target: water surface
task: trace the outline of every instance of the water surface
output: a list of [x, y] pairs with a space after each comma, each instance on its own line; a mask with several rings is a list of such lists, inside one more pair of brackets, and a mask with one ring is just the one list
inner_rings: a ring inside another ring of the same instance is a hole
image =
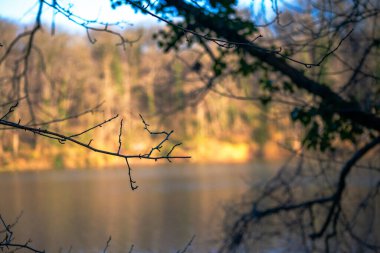
[[71, 247], [71, 252], [102, 252], [108, 238], [113, 236], [108, 252], [127, 252], [133, 243], [135, 252], [176, 252], [184, 247], [194, 234], [196, 237], [189, 252], [212, 252], [217, 246], [218, 240], [221, 236], [225, 206], [239, 199], [242, 193], [248, 189], [250, 182], [256, 182], [267, 177], [275, 166], [257, 163], [241, 165], [186, 165], [176, 164], [160, 165], [149, 168], [135, 168], [133, 172], [139, 186], [138, 191], [130, 191], [128, 173], [126, 169], [98, 170], [56, 171], [11, 173], [0, 173], [0, 213], [10, 224], [22, 210], [23, 214], [14, 230], [18, 241], [33, 240], [32, 245], [48, 252], [68, 252]]

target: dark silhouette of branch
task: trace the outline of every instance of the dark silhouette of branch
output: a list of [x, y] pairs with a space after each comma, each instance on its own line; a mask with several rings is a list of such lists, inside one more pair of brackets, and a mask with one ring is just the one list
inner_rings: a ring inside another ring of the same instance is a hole
[[171, 135], [174, 131], [173, 130], [169, 132], [164, 131], [158, 132], [153, 132], [149, 130], [149, 124], [140, 116], [144, 125], [144, 129], [148, 131], [149, 134], [154, 135], [165, 135], [165, 137], [157, 146], [153, 147], [149, 153], [143, 155], [139, 154], [132, 155], [128, 154], [124, 154], [120, 153], [121, 145], [121, 134], [122, 123], [120, 127], [119, 138], [119, 147], [117, 152], [109, 151], [105, 149], [96, 148], [91, 145], [93, 138], [87, 143], [80, 141], [76, 138], [96, 128], [101, 127], [110, 122], [118, 117], [117, 115], [102, 122], [81, 132], [77, 134], [71, 135], [65, 135], [61, 133], [56, 132], [45, 129], [24, 125], [19, 122], [17, 123], [6, 120], [4, 118], [14, 111], [18, 104], [17, 102], [14, 106], [10, 107], [9, 111], [0, 119], [0, 125], [30, 132], [34, 134], [46, 137], [57, 141], [62, 144], [65, 144], [66, 142], [70, 142], [80, 146], [98, 153], [101, 153], [106, 155], [119, 157], [125, 159], [128, 167], [130, 178], [131, 189], [134, 190], [138, 187], [133, 184], [137, 183], [132, 179], [131, 174], [131, 168], [129, 164], [128, 159], [136, 158], [141, 159], [147, 159], [156, 161], [161, 159], [165, 159], [169, 161], [169, 163], [171, 159], [188, 159], [192, 156], [173, 156], [172, 153], [176, 147], [180, 145], [180, 143], [173, 145], [170, 150], [166, 155], [153, 155], [153, 151], [158, 150], [156, 151], [160, 152], [163, 145], [166, 141], [168, 141]]
[[[367, 153], [375, 147], [380, 144], [380, 137], [377, 137], [361, 148], [344, 164], [340, 171], [337, 185], [333, 193], [329, 195], [300, 202], [301, 203], [281, 203], [277, 206], [267, 208], [260, 210], [259, 205], [263, 200], [271, 197], [271, 191], [263, 191], [262, 196], [252, 203], [252, 207], [249, 211], [243, 214], [234, 223], [231, 229], [231, 238], [228, 238], [225, 246], [230, 250], [235, 249], [241, 243], [250, 223], [257, 222], [269, 217], [273, 217], [282, 213], [297, 212], [301, 210], [307, 210], [313, 215], [312, 211], [314, 206], [324, 206], [328, 209], [327, 214], [319, 230], [309, 235], [312, 240], [315, 240], [325, 235], [325, 241], [327, 247], [329, 238], [335, 236], [334, 232], [336, 232], [338, 220], [342, 211], [341, 206], [344, 191], [345, 191], [347, 183], [347, 178], [352, 169], [360, 159], [364, 157]], [[279, 182], [281, 174], [283, 171], [282, 169], [273, 181], [274, 182]], [[330, 233], [326, 235], [326, 231], [330, 226], [332, 229], [332, 234]], [[289, 187], [290, 182], [282, 182]], [[314, 221], [315, 217], [310, 219]]]
[[92, 32], [104, 32], [112, 35], [117, 37], [120, 41], [115, 45], [121, 46], [125, 49], [126, 45], [131, 45], [141, 39], [141, 33], [137, 38], [133, 40], [128, 39], [124, 37], [121, 33], [111, 29], [114, 27], [119, 27], [128, 23], [124, 22], [114, 22], [116, 23], [101, 22], [97, 20], [91, 20], [85, 19], [79, 16], [74, 13], [69, 9], [65, 8], [56, 1], [52, 3], [44, 0], [40, 0], [45, 4], [50, 7], [56, 12], [61, 14], [67, 18], [70, 21], [84, 28], [86, 31], [87, 36], [90, 43], [94, 44], [98, 41], [89, 33]]
[[[261, 102], [261, 98], [258, 96], [242, 96], [236, 95], [229, 91], [221, 91], [215, 88], [212, 88], [211, 91], [223, 97], [225, 97], [238, 100], [249, 101], [254, 101]], [[303, 105], [303, 104], [288, 100], [277, 98], [272, 98], [271, 101], [275, 103], [278, 103], [287, 105], [298, 106]]]
[[[324, 61], [340, 47], [344, 40], [345, 40], [349, 37], [353, 30], [349, 31], [339, 42], [336, 47], [331, 50], [324, 55], [318, 62], [314, 63], [307, 63], [300, 60], [295, 59], [287, 55], [282, 53], [282, 47], [276, 50], [268, 49], [261, 47], [255, 44], [258, 39], [264, 36], [260, 34], [250, 41], [246, 40], [241, 40], [237, 38], [228, 38], [226, 35], [224, 39], [209, 36], [209, 34], [202, 34], [194, 31], [194, 30], [183, 27], [173, 22], [154, 13], [147, 8], [150, 6], [143, 6], [140, 4], [130, 0], [124, 0], [126, 3], [139, 9], [142, 13], [147, 14], [163, 22], [176, 29], [183, 31], [184, 35], [191, 34], [203, 40], [212, 42], [221, 47], [229, 49], [230, 48], [235, 49], [239, 47], [249, 47], [255, 50], [259, 50], [261, 53], [277, 55], [285, 59], [298, 64], [302, 65], [307, 68], [315, 67], [319, 67]], [[167, 1], [169, 5], [173, 5], [182, 10], [189, 9], [190, 12], [197, 13], [202, 13], [204, 10], [200, 6], [196, 7], [181, 1], [175, 4], [172, 3], [175, 1]], [[113, 6], [115, 7], [122, 2], [119, 0], [111, 0]], [[220, 24], [223, 24], [223, 20], [220, 20]], [[221, 33], [217, 33], [220, 34], [225, 34]]]
[[134, 248], [134, 245], [132, 244], [128, 252], [128, 253], [132, 253]]
[[[225, 43], [228, 48], [231, 44], [239, 52], [243, 52], [267, 64], [277, 71], [288, 77], [297, 88], [304, 90], [320, 99], [322, 104], [335, 112], [341, 117], [368, 128], [380, 132], [380, 118], [373, 114], [365, 111], [354, 101], [347, 101], [325, 84], [314, 81], [304, 73], [282, 59], [288, 58], [279, 51], [268, 50], [253, 43], [243, 35], [239, 34], [234, 28], [224, 25], [224, 19], [217, 16], [208, 15], [207, 11], [196, 7], [184, 1], [177, 1], [169, 0], [165, 2], [167, 7], [172, 7], [177, 9], [180, 16], [190, 15], [196, 23], [200, 24], [204, 28], [214, 32], [219, 35], [223, 36], [226, 40], [221, 40], [197, 33], [190, 29], [179, 26], [172, 22], [155, 14], [137, 3], [133, 1], [125, 0], [125, 3], [129, 4], [154, 17], [166, 23], [170, 26], [181, 30], [185, 33], [190, 33], [205, 40], [221, 44]], [[292, 61], [303, 65], [308, 68], [315, 66], [320, 66], [323, 61], [337, 50], [352, 32], [351, 29], [339, 42], [332, 50], [326, 53], [318, 63], [306, 63], [296, 60]], [[118, 1], [112, 2], [116, 6]]]
[[90, 109], [74, 114], [61, 118], [55, 119], [48, 121], [37, 123], [29, 125], [30, 126], [42, 126], [49, 125], [54, 123], [58, 123], [69, 120], [78, 118], [82, 116], [87, 114], [96, 112], [104, 103], [104, 101], [94, 107]]
[[[78, 118], [87, 114], [96, 112], [103, 104], [105, 102], [103, 102], [90, 109], [74, 114], [62, 118], [58, 118], [48, 121], [41, 122], [30, 124], [25, 124], [28, 126], [34, 127], [52, 125], [50, 124], [58, 123]], [[12, 128], [0, 128], [0, 130], [12, 130]], [[9, 102], [5, 103], [9, 105], [11, 103]], [[4, 119], [5, 117], [7, 115], [4, 115]], [[8, 110], [8, 114], [10, 113]]]
[[17, 100], [16, 104], [15, 104], [9, 108], [8, 112], [3, 116], [0, 118], [0, 120], [2, 120], [6, 118], [7, 116], [11, 114], [18, 105], [18, 101]]
[[360, 72], [361, 72], [363, 65], [364, 64], [372, 49], [375, 45], [379, 43], [378, 41], [374, 40], [373, 40], [371, 44], [366, 48], [363, 54], [351, 76], [345, 85], [340, 89], [340, 93], [344, 92], [350, 85], [352, 85], [355, 80]]
[[103, 253], [106, 253], [108, 248], [110, 245], [111, 240], [111, 236], [110, 236], [106, 243], [106, 245], [104, 249], [103, 248]]
[[[174, 130], [172, 130], [169, 132], [164, 131], [158, 132], [154, 132], [149, 129], [149, 126], [144, 119], [140, 113], [139, 115], [144, 125], [144, 129], [151, 135], [163, 135], [165, 136], [156, 146], [151, 148], [150, 152], [145, 154], [141, 155], [142, 158], [151, 158], [154, 151], [162, 152], [161, 151], [162, 147], [165, 142], [169, 141], [170, 137], [174, 132]], [[165, 157], [170, 163], [171, 156], [170, 156], [173, 151], [177, 146], [181, 145], [181, 143], [176, 143], [178, 144], [173, 145], [170, 150], [165, 156]]]
[[23, 97], [21, 97], [17, 99], [6, 102], [0, 105], [0, 107], [5, 107], [11, 104], [15, 104], [15, 103], [20, 101], [26, 98], [25, 96]]
[[[328, 216], [327, 216], [325, 221], [319, 232], [312, 234], [310, 238], [318, 238], [322, 236], [325, 232], [333, 217], [334, 213], [336, 218], [338, 217], [341, 210], [340, 205], [343, 193], [346, 187], [346, 179], [352, 168], [365, 154], [373, 148], [380, 143], [380, 137], [377, 137], [369, 143], [357, 151], [347, 162], [341, 170], [341, 171], [336, 192], [331, 196], [333, 202], [329, 210]], [[334, 229], [336, 226], [336, 222], [333, 223], [335, 224]]]
[[177, 253], [186, 253], [187, 251], [191, 246], [191, 245], [193, 242], [195, 238], [195, 235], [193, 235], [191, 239], [189, 241], [185, 246], [183, 249], [184, 250], [178, 250]]
[[118, 114], [116, 115], [115, 116], [108, 119], [96, 125], [81, 132], [80, 133], [69, 136], [70, 138], [77, 137], [86, 133], [90, 131], [99, 127], [103, 127], [103, 125], [108, 124], [106, 123], [110, 122], [118, 117], [119, 116]]
[[124, 119], [121, 119], [120, 124], [120, 128], [118, 138], [119, 145], [117, 154], [118, 153], [119, 155], [121, 147], [122, 143], [121, 138], [122, 134], [123, 120]]
[[132, 172], [131, 166], [129, 165], [128, 158], [125, 158], [126, 163], [128, 168], [128, 173], [130, 182], [130, 186], [132, 190], [136, 190], [138, 187], [138, 185], [136, 185], [136, 181], [134, 180], [133, 180], [131, 172]]
[[15, 240], [14, 232], [11, 230], [13, 227], [17, 222], [19, 218], [19, 216], [16, 220], [15, 223], [11, 225], [7, 224], [1, 215], [0, 216], [0, 225], [3, 229], [0, 229], [0, 235], [5, 237], [0, 242], [0, 249], [3, 253], [3, 251], [9, 252], [13, 252], [21, 250], [25, 250], [36, 253], [44, 253], [45, 251], [38, 250], [33, 247], [29, 245], [31, 241], [28, 241], [24, 243], [20, 243], [14, 242]]

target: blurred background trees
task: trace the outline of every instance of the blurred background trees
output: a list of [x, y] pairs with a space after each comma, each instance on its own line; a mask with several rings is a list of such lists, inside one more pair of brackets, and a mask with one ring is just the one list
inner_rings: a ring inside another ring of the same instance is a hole
[[[19, 121], [59, 131], [73, 133], [102, 120], [111, 115], [118, 114], [126, 117], [125, 149], [140, 151], [149, 144], [149, 139], [141, 138], [142, 128], [138, 114], [140, 113], [166, 129], [174, 129], [179, 136], [187, 142], [187, 147], [198, 154], [194, 159], [199, 161], [230, 160], [224, 155], [212, 158], [218, 142], [224, 151], [229, 154], [236, 146], [238, 149], [234, 156], [236, 161], [246, 161], [255, 156], [256, 150], [263, 149], [267, 143], [275, 148], [277, 139], [270, 139], [269, 131], [276, 132], [276, 125], [269, 129], [263, 126], [261, 107], [247, 107], [244, 102], [221, 97], [217, 94], [211, 94], [203, 99], [192, 96], [203, 83], [189, 64], [198, 57], [196, 51], [192, 52], [162, 54], [151, 40], [154, 28], [146, 29], [127, 30], [128, 37], [142, 37], [132, 45], [125, 48], [115, 46], [117, 40], [114, 36], [106, 34], [96, 34], [97, 41], [93, 46], [86, 37], [59, 32], [52, 36], [47, 32], [37, 34], [30, 60], [28, 96], [34, 109], [35, 122], [31, 123], [30, 113], [23, 88], [24, 83], [13, 76], [17, 54], [22, 55], [22, 44], [19, 49], [14, 49], [2, 65], [3, 87], [1, 100], [4, 115], [15, 100], [20, 99], [19, 106], [10, 117], [14, 121]], [[2, 129], [1, 136], [2, 155], [1, 164], [3, 169], [7, 168], [36, 167], [44, 168], [57, 167], [80, 167], [103, 166], [117, 163], [121, 161], [93, 156], [89, 152], [59, 144], [54, 141], [36, 137], [27, 133]], [[95, 131], [94, 144], [115, 148], [119, 125], [115, 124]], [[2, 19], [1, 31], [10, 36], [2, 39], [7, 46], [20, 30], [16, 25]], [[51, 120], [71, 118], [72, 119], [47, 125]], [[83, 112], [92, 112], [81, 117], [72, 117]], [[166, 115], [175, 115], [176, 121]], [[211, 62], [204, 62], [204, 67]], [[231, 82], [230, 87], [235, 89]], [[257, 126], [257, 130], [251, 126]]]

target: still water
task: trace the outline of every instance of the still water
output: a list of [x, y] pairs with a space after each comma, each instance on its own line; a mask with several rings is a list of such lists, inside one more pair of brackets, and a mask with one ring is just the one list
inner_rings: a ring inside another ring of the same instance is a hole
[[58, 171], [7, 173], [0, 174], [0, 214], [11, 224], [21, 211], [23, 215], [14, 229], [17, 242], [24, 242], [31, 238], [32, 245], [39, 249], [44, 249], [48, 252], [72, 252], [102, 252], [109, 237], [113, 237], [107, 252], [128, 252], [132, 244], [135, 252], [176, 252], [184, 247], [194, 234], [196, 236], [189, 252], [214, 252], [221, 237], [225, 207], [238, 200], [251, 184], [268, 177], [276, 166], [259, 163], [240, 165], [187, 165], [175, 164], [161, 165], [148, 168], [135, 168], [133, 172], [139, 186], [135, 192], [130, 189], [127, 169]]

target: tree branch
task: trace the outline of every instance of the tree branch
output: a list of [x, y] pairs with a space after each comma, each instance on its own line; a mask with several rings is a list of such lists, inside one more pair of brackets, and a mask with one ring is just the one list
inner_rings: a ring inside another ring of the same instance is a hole
[[[193, 6], [183, 1], [166, 0], [167, 4], [174, 7], [183, 15], [183, 13], [191, 13], [194, 21], [217, 34], [222, 34], [227, 41], [234, 41], [231, 43], [236, 43], [236, 50], [247, 53], [252, 56], [273, 67], [274, 70], [280, 72], [291, 80], [297, 87], [306, 91], [313, 95], [318, 96], [323, 104], [343, 118], [348, 119], [365, 127], [380, 132], [380, 118], [373, 114], [364, 111], [354, 102], [345, 100], [327, 86], [317, 82], [309, 78], [299, 70], [289, 64], [276, 54], [251, 42], [242, 35], [238, 34], [236, 30], [224, 25], [223, 19], [222, 19], [217, 16], [209, 16], [200, 9]], [[302, 63], [302, 64], [310, 66], [314, 64], [308, 64]], [[337, 51], [336, 47], [333, 51]], [[132, 2], [127, 0], [126, 2]], [[338, 44], [340, 45], [342, 41]]]

